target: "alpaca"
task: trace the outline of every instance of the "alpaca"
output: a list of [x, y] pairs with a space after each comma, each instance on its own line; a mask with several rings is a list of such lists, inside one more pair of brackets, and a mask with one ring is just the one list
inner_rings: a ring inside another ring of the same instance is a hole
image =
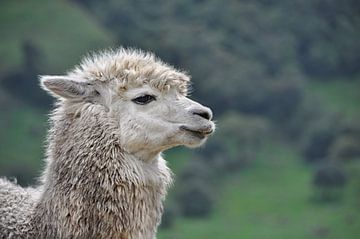
[[38, 188], [23, 188], [5, 179], [0, 179], [0, 238], [89, 238], [154, 239], [160, 222], [167, 189], [171, 183], [172, 174], [162, 156], [163, 151], [176, 146], [199, 147], [215, 131], [211, 109], [187, 98], [187, 88], [191, 79], [186, 73], [179, 71], [163, 62], [152, 54], [137, 50], [121, 48], [87, 56], [82, 62], [65, 76], [41, 76], [41, 87], [57, 99], [56, 107], [51, 116], [44, 170]]

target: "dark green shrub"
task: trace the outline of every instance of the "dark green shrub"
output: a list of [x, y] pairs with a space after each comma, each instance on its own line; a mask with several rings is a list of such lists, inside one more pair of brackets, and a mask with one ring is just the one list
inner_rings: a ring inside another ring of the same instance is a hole
[[352, 160], [356, 158], [360, 158], [360, 140], [355, 137], [353, 137], [349, 135], [343, 135], [339, 137], [338, 137], [334, 143], [331, 149], [331, 156], [336, 159], [342, 161], [347, 161]]
[[325, 159], [329, 155], [330, 149], [333, 143], [341, 130], [341, 125], [339, 121], [335, 116], [331, 117], [331, 115], [323, 115], [325, 116], [320, 116], [321, 118], [314, 119], [314, 120], [304, 134], [303, 139], [303, 146], [302, 150], [306, 161], [310, 162], [314, 162]]
[[303, 89], [299, 81], [289, 80], [285, 79], [287, 80], [282, 80], [274, 82], [270, 86], [269, 92], [268, 99], [266, 99], [266, 104], [267, 114], [275, 123], [279, 124], [283, 124], [284, 121], [288, 121], [293, 115], [297, 110], [303, 98]]
[[177, 215], [177, 211], [174, 206], [168, 205], [166, 205], [164, 209], [164, 211], [162, 215], [162, 219], [161, 222], [160, 227], [166, 229], [171, 228], [175, 222]]
[[257, 150], [261, 145], [267, 136], [270, 130], [270, 128], [267, 120], [261, 117], [245, 116], [233, 112], [225, 115], [218, 122], [218, 129], [216, 133], [208, 142], [207, 147], [202, 150], [201, 153], [206, 160], [206, 161], [213, 165], [218, 170], [236, 170], [249, 164], [255, 159]]
[[197, 156], [197, 157], [190, 160], [182, 172], [179, 178], [186, 186], [186, 182], [191, 182], [197, 180], [207, 181], [211, 180], [212, 176], [213, 176], [213, 172], [212, 168], [207, 161], [207, 159], [203, 159], [201, 156]]
[[314, 123], [323, 118], [326, 114], [323, 109], [321, 102], [316, 98], [312, 96], [307, 95], [299, 105], [293, 115], [286, 121], [282, 123], [281, 129], [287, 134], [288, 134], [291, 139], [298, 143], [307, 133], [308, 129], [310, 129]]
[[336, 200], [340, 198], [342, 194], [342, 188], [346, 185], [347, 179], [345, 171], [337, 165], [332, 164], [328, 164], [320, 167], [316, 170], [313, 179], [313, 184], [316, 189], [317, 199], [321, 201], [332, 201]]
[[205, 217], [209, 216], [213, 208], [213, 200], [212, 195], [204, 182], [202, 183], [198, 182], [194, 183], [195, 182], [189, 182], [180, 194], [179, 197], [179, 205], [181, 209], [182, 214], [187, 217]]

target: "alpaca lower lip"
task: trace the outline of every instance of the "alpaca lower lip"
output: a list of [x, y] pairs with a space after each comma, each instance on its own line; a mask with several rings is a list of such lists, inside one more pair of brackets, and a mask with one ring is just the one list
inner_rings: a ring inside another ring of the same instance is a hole
[[199, 138], [204, 138], [209, 135], [213, 132], [213, 129], [209, 128], [211, 129], [204, 129], [206, 130], [200, 129], [192, 129], [188, 127], [184, 126], [181, 126], [180, 129], [186, 131]]

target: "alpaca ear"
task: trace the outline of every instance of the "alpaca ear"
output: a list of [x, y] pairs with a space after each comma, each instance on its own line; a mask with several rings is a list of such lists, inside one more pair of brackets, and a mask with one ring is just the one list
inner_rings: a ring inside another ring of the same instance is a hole
[[95, 89], [93, 85], [85, 82], [80, 82], [70, 77], [66, 76], [40, 76], [41, 87], [48, 92], [53, 96], [57, 98], [74, 99], [83, 100], [99, 96], [99, 92]]

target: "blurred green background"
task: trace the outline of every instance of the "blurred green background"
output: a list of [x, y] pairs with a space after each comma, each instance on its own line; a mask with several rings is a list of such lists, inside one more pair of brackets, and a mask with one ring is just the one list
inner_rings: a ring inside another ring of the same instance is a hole
[[35, 184], [42, 167], [48, 115], [52, 106], [52, 99], [39, 89], [37, 74], [64, 74], [88, 52], [116, 46], [129, 46], [153, 51], [165, 61], [189, 72], [193, 78], [193, 97], [213, 109], [218, 126], [217, 132], [208, 142], [206, 146], [195, 151], [179, 148], [166, 152], [166, 157], [176, 174], [176, 182], [166, 202], [166, 208], [158, 238], [163, 239], [194, 238], [198, 239], [233, 238], [251, 239], [312, 238], [358, 238], [360, 233], [360, 3], [355, 0], [314, 0], [310, 1], [262, 0], [178, 0], [174, 1], [90, 0], [47, 1], [43, 0], [2, 0], [0, 10], [0, 174], [15, 179], [23, 186]]

